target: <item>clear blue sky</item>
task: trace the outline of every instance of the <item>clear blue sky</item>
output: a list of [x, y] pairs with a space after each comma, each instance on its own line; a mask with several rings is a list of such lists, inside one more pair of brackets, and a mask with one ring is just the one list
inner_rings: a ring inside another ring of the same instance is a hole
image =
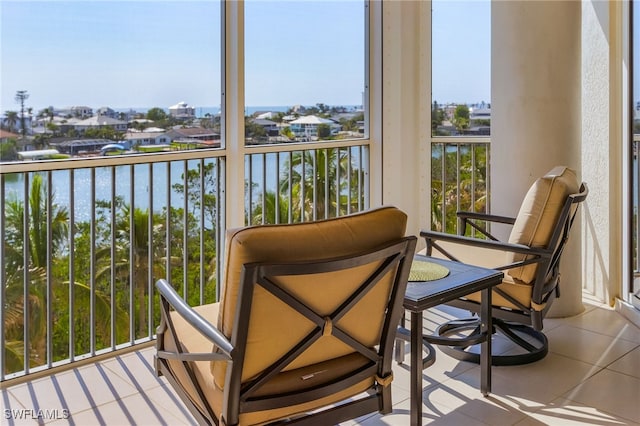
[[[217, 1], [92, 1], [88, 0], [62, 1], [0, 0], [0, 113], [20, 108], [13, 98], [17, 90], [27, 90], [30, 96], [26, 104], [36, 111], [47, 106], [63, 107], [85, 105], [95, 108], [106, 105], [115, 108], [160, 106], [165, 108], [182, 100], [197, 107], [218, 105], [220, 97], [220, 9]], [[361, 104], [364, 54], [362, 44], [364, 6], [361, 1], [295, 1], [273, 2], [252, 0], [245, 4], [246, 22], [246, 102], [247, 106], [310, 104]], [[489, 41], [490, 7], [488, 1], [434, 1], [434, 98], [439, 101], [474, 102], [490, 100]]]
[[491, 75], [490, 63], [491, 41], [491, 7], [489, 1], [479, 0], [471, 1], [447, 0], [432, 2], [432, 98], [440, 103], [452, 102], [467, 103], [490, 102], [490, 87]]

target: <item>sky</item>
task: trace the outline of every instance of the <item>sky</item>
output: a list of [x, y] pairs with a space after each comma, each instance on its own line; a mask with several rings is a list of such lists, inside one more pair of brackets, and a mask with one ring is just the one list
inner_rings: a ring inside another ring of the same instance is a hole
[[[48, 106], [60, 108], [75, 105], [119, 108], [160, 106], [166, 108], [182, 100], [196, 107], [217, 106], [220, 102], [220, 9], [218, 1], [205, 0], [191, 1], [138, 0], [134, 1], [61, 0], [0, 0], [0, 113], [20, 108], [14, 98], [17, 90], [27, 90], [30, 96], [26, 103], [37, 111]], [[330, 105], [361, 105], [364, 86], [364, 5], [362, 1], [284, 1], [248, 0], [245, 5], [245, 101], [247, 106], [308, 105], [323, 103]], [[490, 102], [489, 50], [490, 46], [490, 7], [488, 1], [437, 1], [433, 3], [433, 95], [438, 102]]]

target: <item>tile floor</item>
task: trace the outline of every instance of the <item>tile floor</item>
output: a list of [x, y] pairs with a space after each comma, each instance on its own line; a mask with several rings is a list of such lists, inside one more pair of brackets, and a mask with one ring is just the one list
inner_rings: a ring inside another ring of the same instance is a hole
[[[438, 425], [627, 425], [640, 424], [640, 329], [608, 307], [586, 302], [586, 310], [580, 315], [564, 319], [548, 319], [544, 324], [550, 343], [550, 352], [544, 360], [528, 365], [493, 368], [491, 397], [483, 398], [479, 391], [479, 366], [457, 361], [439, 352], [435, 364], [424, 371], [423, 423]], [[2, 389], [0, 404], [1, 425], [39, 424], [64, 425], [184, 425], [196, 423], [163, 378], [156, 378], [153, 369], [153, 348], [148, 348]], [[393, 392], [394, 411], [386, 416], [372, 415], [347, 424], [370, 425], [409, 425], [409, 372], [407, 364], [396, 366]], [[456, 313], [446, 308], [425, 313], [425, 326], [428, 330], [452, 317]]]

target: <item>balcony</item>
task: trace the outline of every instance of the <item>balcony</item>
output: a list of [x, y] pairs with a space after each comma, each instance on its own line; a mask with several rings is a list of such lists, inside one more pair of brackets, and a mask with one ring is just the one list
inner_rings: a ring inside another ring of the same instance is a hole
[[[2, 416], [11, 424], [48, 423], [61, 420], [74, 424], [194, 424], [193, 419], [163, 378], [154, 377], [153, 344], [157, 314], [153, 283], [159, 271], [167, 275], [193, 305], [208, 303], [217, 299], [223, 243], [225, 191], [221, 185], [225, 162], [222, 156], [198, 158], [187, 152], [166, 156], [140, 156], [127, 165], [115, 158], [64, 163], [23, 163], [20, 171], [5, 168], [0, 176], [1, 208], [0, 235], [12, 244], [3, 248], [0, 274], [12, 290], [3, 289], [3, 301], [33, 300], [34, 289], [39, 289], [38, 303], [2, 305], [0, 349], [3, 355], [2, 388]], [[437, 363], [425, 371], [423, 423], [482, 424], [575, 423], [586, 424], [625, 424], [640, 418], [634, 395], [640, 385], [640, 331], [618, 313], [585, 295], [588, 310], [576, 317], [545, 322], [551, 353], [542, 361], [526, 366], [494, 368], [492, 397], [483, 399], [479, 391], [479, 367], [439, 354]], [[293, 222], [335, 217], [368, 207], [368, 146], [354, 142], [320, 149], [271, 148], [245, 155], [245, 224]], [[432, 149], [432, 228], [456, 232], [454, 214], [457, 209], [486, 210], [489, 140], [434, 138]], [[407, 364], [395, 366], [393, 414], [357, 420], [357, 424], [409, 424], [409, 372]], [[465, 314], [443, 307], [425, 314], [425, 332], [432, 332], [438, 324]], [[68, 224], [55, 251], [55, 212], [66, 211]], [[40, 249], [28, 242], [40, 235], [48, 243]], [[21, 253], [23, 261], [10, 264], [11, 249]], [[56, 328], [61, 321], [69, 332], [65, 335]], [[31, 200], [42, 190], [42, 204]], [[615, 398], [607, 391], [615, 387]]]
[[[603, 425], [632, 424], [640, 418], [640, 411], [634, 395], [640, 384], [640, 330], [610, 308], [586, 299], [586, 311], [579, 316], [547, 321], [545, 329], [550, 341], [550, 353], [541, 361], [528, 365], [512, 367], [493, 367], [493, 390], [490, 397], [484, 399], [479, 390], [479, 367], [465, 362], [459, 362], [438, 352], [436, 363], [424, 371], [423, 424], [507, 425], [546, 424], [583, 424]], [[193, 419], [163, 378], [155, 378], [153, 363], [153, 347], [147, 346], [130, 352], [93, 360], [68, 370], [2, 388], [2, 406], [3, 424], [130, 424], [163, 425], [195, 424]], [[347, 424], [376, 425], [409, 425], [409, 364], [394, 365], [393, 399], [394, 407], [392, 414], [358, 419]], [[435, 325], [455, 316], [454, 309], [433, 309], [425, 315], [425, 332], [432, 331]]]

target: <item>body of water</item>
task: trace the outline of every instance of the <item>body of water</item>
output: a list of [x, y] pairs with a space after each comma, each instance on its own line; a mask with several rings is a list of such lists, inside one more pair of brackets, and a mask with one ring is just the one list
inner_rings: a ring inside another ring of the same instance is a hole
[[[171, 197], [171, 206], [180, 207], [184, 206], [184, 197], [174, 189], [174, 185], [183, 184], [184, 162], [171, 163], [170, 179], [168, 179], [169, 171], [167, 163], [158, 163], [153, 165], [153, 176], [152, 180], [149, 165], [119, 166], [115, 168], [115, 174], [112, 174], [112, 168], [100, 167], [95, 169], [95, 178], [92, 178], [91, 169], [81, 169], [73, 171], [73, 177], [70, 170], [52, 171], [52, 184], [55, 204], [70, 209], [73, 200], [75, 221], [90, 221], [93, 206], [91, 195], [94, 186], [96, 202], [101, 201], [110, 202], [113, 197], [121, 197], [125, 203], [144, 210], [148, 209], [152, 200], [155, 213], [161, 211], [168, 203], [167, 196]], [[5, 189], [6, 199], [24, 200], [24, 176], [21, 174], [7, 175]], [[170, 196], [167, 192], [167, 187], [171, 187]]]
[[[91, 198], [92, 188], [95, 188], [95, 202], [104, 201], [109, 203], [113, 196], [122, 198], [126, 204], [145, 210], [153, 203], [153, 211], [160, 212], [167, 206], [169, 196], [172, 207], [184, 208], [184, 195], [176, 191], [175, 185], [184, 185], [185, 161], [177, 161], [172, 163], [154, 163], [152, 172], [148, 164], [129, 166], [116, 166], [114, 175], [111, 167], [100, 167], [95, 169], [95, 177], [92, 178], [91, 169], [79, 169], [72, 172], [68, 170], [52, 171], [52, 184], [55, 204], [69, 209], [73, 201], [76, 222], [90, 221], [93, 205]], [[254, 202], [262, 191], [263, 186], [268, 191], [276, 191], [278, 176], [277, 170], [282, 168], [285, 156], [281, 154], [279, 164], [275, 154], [267, 154], [263, 160], [260, 156], [254, 156], [251, 165], [253, 183], [252, 188]], [[5, 176], [5, 193], [7, 199], [25, 200], [24, 174], [11, 174]], [[189, 170], [197, 170], [198, 161], [192, 161], [188, 163]], [[266, 176], [266, 181], [262, 182], [262, 176]], [[166, 188], [171, 188], [169, 195]]]
[[[280, 105], [278, 106], [249, 106], [245, 108], [245, 115], [248, 116], [255, 114], [257, 112], [287, 112], [294, 106], [284, 106]], [[201, 118], [205, 117], [208, 114], [215, 116], [221, 114], [221, 108], [219, 107], [204, 106], [202, 107], [194, 106], [196, 115], [196, 117]], [[131, 107], [129, 108], [115, 108], [114, 110], [118, 112], [127, 112], [134, 111], [140, 113], [147, 113], [149, 109], [153, 108], [155, 107]], [[340, 105], [339, 107], [343, 107], [350, 111], [363, 108], [359, 105]], [[169, 108], [162, 108], [168, 115], [169, 112]], [[304, 106], [308, 108], [313, 106]]]

